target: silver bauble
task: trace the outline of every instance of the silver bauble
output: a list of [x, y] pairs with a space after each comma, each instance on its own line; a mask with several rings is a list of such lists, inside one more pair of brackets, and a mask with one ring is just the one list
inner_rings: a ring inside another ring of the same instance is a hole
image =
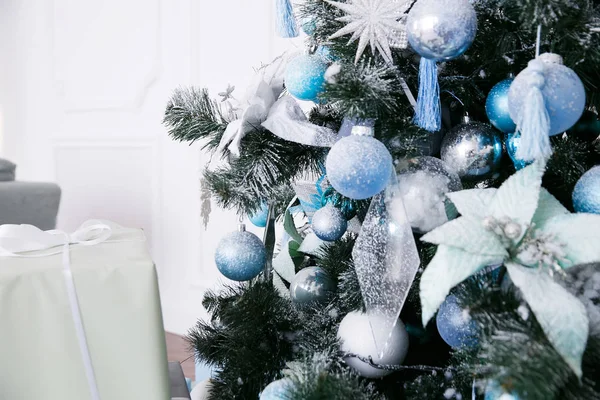
[[414, 231], [418, 233], [425, 233], [447, 222], [457, 216], [455, 208], [450, 203], [445, 193], [462, 190], [462, 183], [457, 173], [438, 158], [425, 156], [400, 160], [396, 164], [399, 194], [402, 196], [408, 219]]
[[477, 122], [472, 122], [468, 123], [464, 123], [452, 129], [443, 139], [441, 151], [441, 158], [448, 166], [456, 171], [461, 178], [471, 179], [486, 178], [490, 176], [497, 170], [500, 165], [502, 157], [502, 141], [498, 132], [493, 129], [490, 125]]
[[299, 271], [295, 276], [290, 285], [290, 295], [293, 302], [299, 305], [307, 305], [319, 303], [322, 304], [327, 303], [336, 287], [335, 283], [323, 269], [319, 267], [308, 267]]
[[412, 8], [408, 15], [406, 28], [409, 44], [421, 56], [431, 60], [449, 60], [457, 57], [464, 53], [472, 43], [475, 37], [477, 29], [477, 15], [469, 0], [419, 0]]

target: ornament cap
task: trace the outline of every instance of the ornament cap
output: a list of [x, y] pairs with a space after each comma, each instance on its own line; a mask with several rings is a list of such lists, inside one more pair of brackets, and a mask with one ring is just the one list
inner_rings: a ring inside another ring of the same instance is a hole
[[471, 119], [468, 112], [465, 112], [465, 113], [462, 119], [464, 124], [467, 124], [471, 122]]
[[562, 65], [564, 64], [563, 59], [560, 55], [553, 53], [544, 53], [537, 57], [539, 60], [545, 63], [550, 64], [557, 64]]
[[353, 126], [352, 131], [351, 130], [352, 135], [361, 136], [365, 136], [374, 137], [374, 128], [369, 126], [359, 125]]
[[246, 225], [244, 223], [240, 223], [238, 226], [238, 231], [241, 232], [246, 232]]

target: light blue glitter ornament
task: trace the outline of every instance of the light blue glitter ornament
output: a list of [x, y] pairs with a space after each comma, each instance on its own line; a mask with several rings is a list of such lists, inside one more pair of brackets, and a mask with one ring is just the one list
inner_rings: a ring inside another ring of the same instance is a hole
[[259, 400], [286, 400], [289, 398], [289, 394], [290, 388], [294, 385], [290, 379], [285, 378], [278, 380], [274, 381], [267, 385], [260, 395]]
[[516, 394], [512, 393], [508, 393], [495, 381], [489, 381], [486, 388], [485, 395], [485, 400], [519, 400], [519, 398]]
[[477, 18], [476, 13], [469, 0], [419, 0], [411, 9], [407, 18], [406, 28], [409, 44], [421, 56], [431, 60], [449, 60], [457, 57], [465, 52], [473, 42], [477, 29]]
[[215, 254], [215, 260], [217, 267], [222, 274], [229, 279], [236, 281], [248, 281], [258, 276], [263, 269], [266, 261], [266, 251], [262, 242], [257, 236], [252, 233], [245, 231], [245, 225], [240, 225], [240, 231], [227, 234], [218, 244]]
[[517, 125], [517, 129], [521, 132], [521, 144], [518, 154], [518, 158], [529, 161], [548, 157], [553, 153], [548, 136], [560, 134], [566, 131], [578, 122], [585, 108], [586, 97], [583, 84], [575, 72], [562, 64], [562, 59], [558, 54], [546, 53], [530, 61], [527, 68], [522, 71], [514, 80], [509, 90], [509, 108], [510, 116]]
[[347, 221], [341, 210], [328, 203], [326, 206], [320, 209], [313, 215], [312, 222], [312, 228], [316, 236], [321, 240], [330, 242], [338, 240], [343, 236], [347, 229]]
[[445, 342], [453, 348], [457, 348], [465, 346], [471, 347], [477, 344], [477, 327], [475, 323], [470, 317], [467, 312], [460, 307], [457, 298], [453, 295], [449, 295], [439, 309], [436, 320], [436, 324], [440, 335]]
[[505, 143], [507, 152], [513, 163], [516, 169], [519, 170], [530, 164], [532, 162], [527, 162], [518, 158], [516, 154], [519, 148], [521, 139], [519, 133], [508, 133], [506, 136]]
[[248, 217], [251, 222], [251, 223], [260, 228], [262, 228], [266, 227], [268, 218], [268, 207], [266, 203], [262, 203], [260, 210], [259, 210], [253, 214]]
[[317, 101], [318, 95], [322, 92], [325, 81], [325, 75], [328, 65], [326, 61], [321, 56], [315, 55], [302, 55], [291, 60], [288, 65], [285, 74], [285, 85], [290, 94], [300, 100]]
[[292, 300], [295, 304], [304, 305], [318, 303], [323, 304], [327, 303], [336, 287], [335, 283], [323, 269], [319, 267], [308, 267], [299, 271], [295, 276], [290, 286], [290, 295]]
[[505, 133], [514, 133], [516, 129], [516, 125], [510, 116], [508, 104], [508, 92], [514, 78], [509, 78], [500, 82], [493, 87], [488, 95], [486, 102], [486, 113], [492, 125], [497, 129]]
[[351, 136], [340, 139], [330, 150], [326, 162], [327, 176], [333, 188], [346, 197], [357, 200], [367, 199], [381, 192], [388, 185], [393, 171], [392, 158], [386, 147], [379, 141], [373, 137], [373, 128], [355, 125]]
[[595, 166], [585, 173], [579, 180], [575, 186], [572, 197], [573, 199], [573, 205], [576, 212], [583, 213], [600, 214], [600, 166]]

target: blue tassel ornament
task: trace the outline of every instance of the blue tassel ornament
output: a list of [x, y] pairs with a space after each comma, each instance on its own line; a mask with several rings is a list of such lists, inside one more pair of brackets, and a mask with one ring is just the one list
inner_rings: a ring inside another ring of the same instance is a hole
[[552, 154], [552, 149], [549, 138], [550, 130], [550, 117], [545, 102], [544, 95], [542, 91], [545, 85], [544, 68], [544, 64], [540, 59], [535, 59], [529, 62], [528, 67], [530, 74], [527, 79], [530, 87], [524, 101], [524, 107], [517, 122], [517, 132], [521, 133], [520, 145], [516, 153], [517, 158], [526, 162], [538, 159], [548, 159]]
[[278, 35], [283, 38], [293, 38], [299, 36], [299, 33], [296, 19], [294, 15], [293, 7], [290, 0], [276, 0], [276, 6], [275, 10], [276, 14], [276, 26]]
[[420, 62], [419, 81], [419, 90], [414, 121], [416, 125], [430, 132], [435, 132], [441, 130], [441, 114], [440, 91], [438, 80], [437, 66], [436, 61], [422, 57]]

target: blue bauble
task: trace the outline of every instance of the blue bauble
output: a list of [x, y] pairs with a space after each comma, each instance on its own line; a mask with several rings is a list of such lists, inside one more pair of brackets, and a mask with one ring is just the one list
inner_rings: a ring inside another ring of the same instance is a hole
[[530, 163], [516, 157], [516, 154], [520, 145], [521, 138], [519, 133], [507, 133], [505, 141], [507, 152], [513, 162], [516, 169], [519, 170], [530, 164]]
[[449, 295], [439, 309], [436, 320], [438, 331], [443, 340], [452, 347], [456, 348], [466, 346], [470, 347], [477, 344], [477, 327], [475, 323], [459, 305], [458, 300], [454, 295]]
[[289, 379], [285, 378], [278, 380], [274, 381], [267, 385], [260, 395], [259, 400], [285, 400], [289, 398], [289, 392], [294, 383]]
[[469, 0], [419, 0], [411, 9], [407, 18], [406, 29], [409, 43], [418, 54], [430, 60], [449, 60], [457, 57], [464, 53], [471, 45], [475, 37], [477, 29], [477, 18], [476, 13]]
[[330, 242], [338, 240], [343, 236], [347, 229], [347, 221], [341, 210], [328, 203], [327, 205], [314, 213], [312, 220], [312, 228], [316, 236], [321, 240]]
[[489, 93], [486, 102], [486, 113], [492, 125], [499, 130], [505, 133], [513, 133], [516, 129], [516, 125], [510, 116], [508, 104], [508, 92], [513, 80], [512, 78], [508, 79], [505, 79], [494, 86]]
[[269, 211], [268, 207], [266, 203], [263, 203], [260, 210], [259, 210], [253, 214], [248, 216], [248, 217], [251, 222], [251, 223], [260, 228], [262, 228], [266, 227], [268, 218], [268, 211]]
[[218, 244], [215, 255], [215, 260], [218, 270], [226, 277], [235, 281], [248, 281], [258, 276], [263, 269], [266, 261], [266, 250], [261, 240], [255, 234], [245, 231], [228, 233]]
[[304, 55], [295, 58], [290, 61], [285, 72], [285, 85], [290, 94], [300, 100], [317, 101], [318, 95], [322, 92], [325, 81], [325, 75], [328, 65], [326, 61], [321, 56], [315, 55]]
[[335, 283], [323, 269], [319, 267], [308, 267], [299, 271], [295, 276], [290, 285], [290, 294], [293, 302], [300, 305], [319, 304], [323, 304], [327, 303], [336, 287]]
[[[555, 54], [546, 53], [540, 56], [539, 60], [543, 61], [544, 69], [542, 74], [544, 79], [542, 91], [546, 108], [550, 118], [550, 135], [555, 135], [563, 133], [576, 124], [582, 115], [585, 108], [586, 97], [584, 87], [580, 79], [574, 71], [562, 64], [562, 58]], [[513, 121], [519, 121], [525, 108], [525, 102], [533, 84], [537, 80], [535, 68], [527, 67], [514, 79], [509, 91], [509, 112]]]
[[489, 381], [486, 388], [484, 400], [519, 400], [518, 396], [512, 393], [507, 393], [497, 382], [493, 381]]
[[502, 143], [499, 133], [487, 124], [475, 122], [473, 123], [464, 123], [453, 128], [443, 139], [441, 149], [441, 159], [450, 167], [456, 171], [461, 178], [470, 179], [478, 179], [487, 177], [493, 174], [500, 166], [503, 152]]
[[579, 180], [575, 186], [572, 197], [573, 199], [573, 206], [576, 212], [583, 213], [587, 213], [600, 214], [600, 166], [595, 166], [585, 173]]
[[386, 147], [378, 140], [370, 136], [353, 135], [340, 139], [331, 149], [327, 157], [326, 164], [327, 176], [332, 186], [341, 194], [351, 199], [360, 200], [369, 198], [381, 192], [389, 182], [393, 171], [392, 158]]
[[315, 32], [317, 28], [317, 26], [316, 19], [312, 17], [304, 18], [301, 22], [301, 27], [302, 29], [307, 35], [312, 36]]

